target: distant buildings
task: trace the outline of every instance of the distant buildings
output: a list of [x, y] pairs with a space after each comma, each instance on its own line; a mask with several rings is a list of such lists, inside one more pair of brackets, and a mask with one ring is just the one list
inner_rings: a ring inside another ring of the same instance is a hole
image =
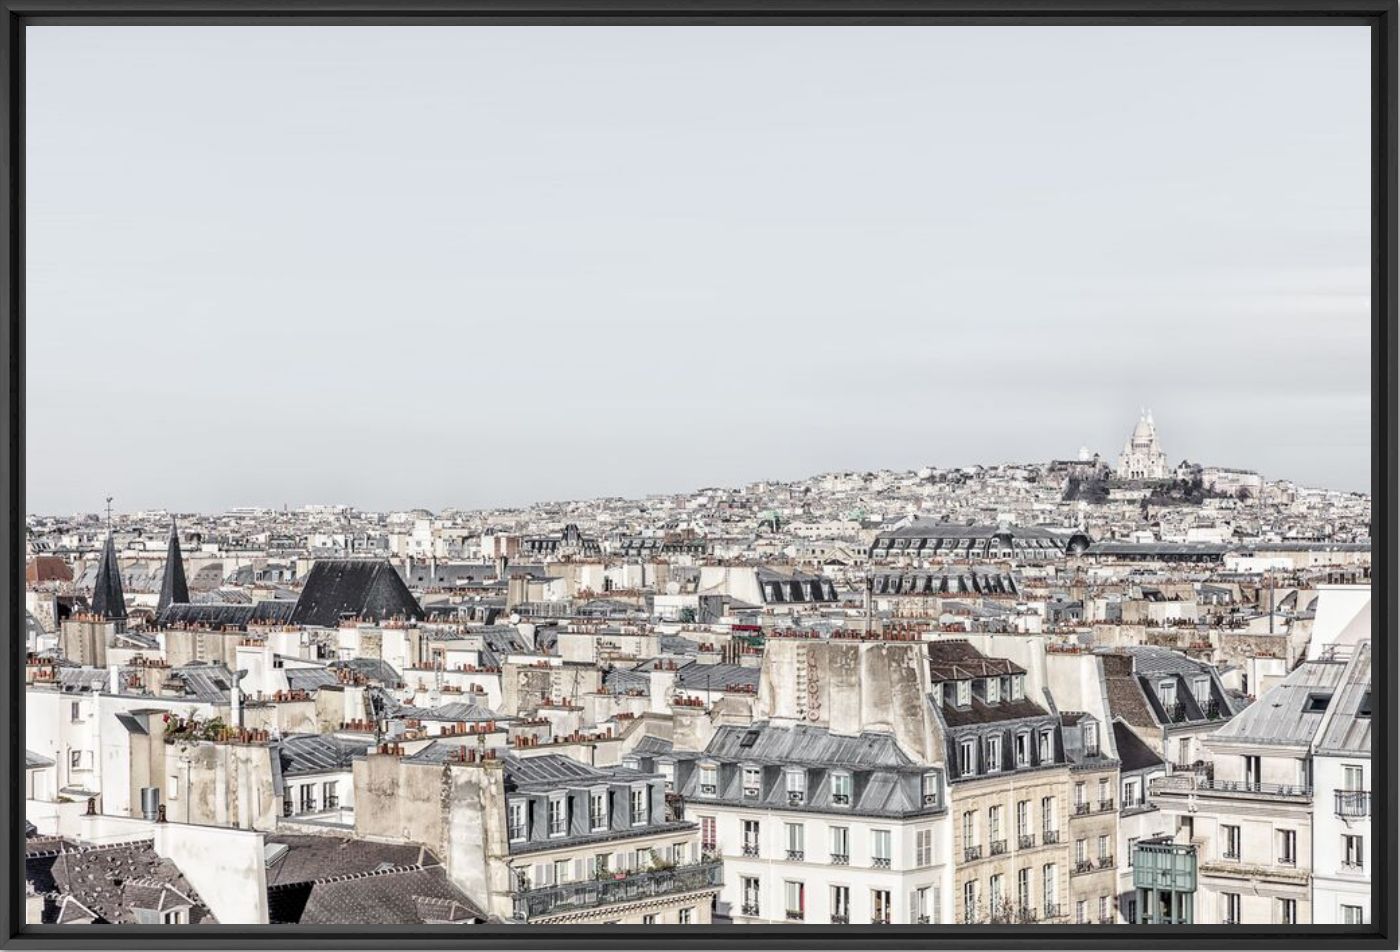
[[1167, 491], [1154, 427], [1145, 413], [1113, 479], [1099, 459], [827, 475], [633, 499], [598, 499], [478, 512], [360, 512], [341, 506], [181, 515], [179, 536], [168, 513], [30, 518], [25, 667], [29, 921], [409, 924], [770, 923], [775, 924], [1368, 922], [1372, 837], [1369, 499], [1195, 464], [1179, 468], [1190, 492]]

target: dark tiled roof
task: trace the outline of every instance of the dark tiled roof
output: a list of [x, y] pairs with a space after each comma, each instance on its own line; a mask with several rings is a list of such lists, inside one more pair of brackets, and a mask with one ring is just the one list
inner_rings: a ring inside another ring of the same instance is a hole
[[758, 722], [749, 727], [725, 726], [718, 729], [705, 750], [705, 755], [719, 759], [758, 764], [802, 764], [849, 767], [906, 766], [913, 762], [896, 746], [892, 734], [865, 732], [857, 736], [840, 736], [821, 728], [800, 725], [779, 728]]
[[1123, 653], [1109, 652], [1101, 655], [1110, 714], [1115, 719], [1121, 719], [1138, 728], [1155, 729], [1159, 726], [1159, 721], [1149, 705], [1139, 681], [1134, 672], [1132, 657]]
[[402, 577], [385, 560], [319, 560], [311, 568], [291, 618], [291, 624], [336, 628], [345, 616], [377, 621], [395, 618], [423, 619], [423, 611], [408, 589]]
[[60, 914], [70, 921], [91, 916], [101, 923], [137, 923], [136, 908], [164, 911], [177, 906], [191, 905], [190, 922], [214, 922], [213, 916], [175, 864], [155, 853], [150, 839], [112, 846], [75, 848], [63, 841], [54, 849], [32, 849], [26, 856], [26, 879], [36, 892], [46, 897], [42, 917], [45, 924], [59, 921]]
[[367, 745], [362, 742], [342, 738], [332, 734], [293, 734], [282, 737], [279, 750], [281, 769], [283, 776], [349, 769], [356, 757], [366, 753]]
[[157, 608], [158, 614], [174, 603], [188, 603], [190, 598], [176, 526], [172, 520], [167, 549], [167, 554]]
[[383, 843], [346, 837], [305, 834], [269, 834], [265, 840], [268, 847], [283, 846], [286, 850], [276, 850], [276, 858], [267, 865], [267, 882], [269, 887], [286, 884], [311, 882], [340, 876], [371, 872], [385, 865], [400, 867], [437, 863], [433, 855], [417, 844]]
[[157, 615], [157, 626], [164, 628], [183, 626], [214, 628], [229, 628], [245, 630], [251, 625], [281, 625], [289, 622], [296, 603], [288, 600], [271, 600], [248, 604], [206, 603], [187, 604], [183, 603], [172, 603]]
[[1114, 737], [1122, 771], [1127, 772], [1154, 768], [1163, 766], [1163, 761], [1128, 725], [1121, 720], [1114, 720], [1113, 725]]
[[372, 681], [378, 682], [386, 687], [395, 688], [403, 686], [404, 682], [399, 672], [386, 662], [381, 659], [373, 658], [352, 658], [347, 660], [330, 663], [330, 668], [346, 668], [363, 675]]
[[441, 866], [396, 868], [373, 872], [338, 876], [324, 881], [299, 883], [268, 888], [269, 923], [360, 925], [420, 924], [430, 922], [466, 923], [485, 921], [485, 915], [462, 891], [452, 884]]
[[125, 620], [127, 613], [122, 584], [122, 580], [113, 539], [109, 532], [105, 542], [95, 581], [92, 602], [92, 611], [105, 619]]
[[959, 727], [1005, 721], [1049, 716], [1048, 711], [1030, 699], [1024, 698], [1017, 700], [1005, 699], [995, 704], [988, 704], [974, 694], [968, 707], [962, 708], [946, 703], [940, 703], [940, 709], [944, 719], [949, 727]]

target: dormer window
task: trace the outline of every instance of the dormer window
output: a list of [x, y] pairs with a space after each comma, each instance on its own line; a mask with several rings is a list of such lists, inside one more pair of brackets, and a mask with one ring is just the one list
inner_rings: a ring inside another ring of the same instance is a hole
[[1098, 730], [1097, 723], [1091, 720], [1085, 720], [1083, 727], [1083, 739], [1084, 751], [1087, 756], [1097, 756], [1099, 752]]
[[1000, 771], [1002, 764], [1002, 738], [1000, 734], [990, 736], [987, 740], [987, 756], [986, 769], [988, 773], [994, 773]]
[[1048, 729], [1041, 731], [1039, 735], [1039, 742], [1038, 755], [1040, 763], [1051, 763], [1054, 759], [1054, 755], [1053, 732]]
[[1177, 701], [1176, 688], [1176, 682], [1173, 680], [1164, 680], [1158, 683], [1159, 698], [1164, 707], [1169, 709], [1175, 706]]
[[646, 785], [633, 786], [630, 792], [631, 822], [633, 826], [643, 825], [647, 823], [649, 814], [648, 805], [648, 789]]
[[959, 751], [959, 776], [969, 776], [976, 773], [976, 741], [971, 738], [965, 738], [960, 742]]
[[634, 756], [630, 756], [623, 758], [622, 766], [628, 769], [635, 770], [640, 770], [641, 766], [641, 762], [640, 759]]
[[1028, 733], [1022, 732], [1015, 735], [1015, 762], [1017, 767], [1026, 767], [1030, 765], [1030, 738]]
[[787, 797], [789, 804], [801, 803], [805, 802], [806, 782], [806, 775], [805, 770], [795, 769], [789, 769], [785, 775]]
[[567, 832], [567, 803], [566, 796], [562, 794], [549, 796], [548, 805], [548, 835], [552, 837], [564, 836]]
[[590, 792], [589, 799], [589, 823], [590, 831], [597, 831], [604, 830], [609, 826], [608, 809], [608, 795], [606, 790], [595, 790]]
[[970, 706], [972, 694], [970, 680], [960, 680], [956, 682], [956, 705], [960, 707], [965, 707]]
[[671, 790], [674, 788], [675, 772], [675, 766], [674, 762], [662, 761], [657, 763], [658, 772], [663, 776], [667, 790]]
[[713, 797], [717, 795], [718, 785], [718, 767], [713, 764], [702, 764], [699, 769], [699, 792], [701, 796]]
[[528, 837], [527, 816], [527, 805], [525, 801], [517, 800], [508, 802], [508, 839], [512, 842], [524, 841]]
[[935, 771], [923, 774], [921, 787], [922, 795], [922, 803], [924, 807], [937, 807], [939, 790], [938, 775]]
[[833, 772], [831, 782], [831, 798], [833, 805], [842, 806], [849, 806], [852, 798], [852, 778], [850, 774], [845, 772]]
[[987, 703], [992, 704], [1000, 703], [1001, 697], [1001, 683], [1000, 678], [988, 678], [985, 682], [986, 695]]
[[751, 799], [758, 798], [761, 793], [761, 769], [757, 767], [745, 766], [742, 770], [742, 787], [743, 797]]
[[1012, 700], [1020, 700], [1024, 698], [1025, 686], [1025, 678], [1024, 674], [1013, 674], [1011, 681], [1011, 696]]

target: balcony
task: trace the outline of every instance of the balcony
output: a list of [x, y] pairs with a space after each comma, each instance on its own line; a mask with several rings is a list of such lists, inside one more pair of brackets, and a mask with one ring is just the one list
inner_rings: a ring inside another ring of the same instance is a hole
[[802, 921], [806, 914], [801, 910], [787, 910], [785, 916], [788, 921]]
[[833, 805], [844, 806], [849, 806], [851, 798], [849, 794], [839, 793], [841, 794], [832, 794], [831, 801]]
[[1164, 796], [1183, 795], [1192, 793], [1253, 798], [1279, 798], [1301, 800], [1311, 799], [1312, 794], [1311, 787], [1300, 785], [1268, 783], [1240, 780], [1216, 780], [1205, 774], [1173, 774], [1152, 781], [1153, 794]]
[[1045, 919], [1053, 919], [1058, 918], [1062, 915], [1061, 906], [1057, 903], [1046, 903], [1043, 908], [1044, 916]]
[[926, 914], [920, 914], [913, 919], [916, 924], [930, 924], [930, 916]]
[[1058, 843], [1060, 840], [1060, 834], [1058, 830], [1044, 830], [1042, 834], [1042, 839], [1043, 843], [1049, 845]]
[[745, 843], [742, 847], [742, 855], [748, 857], [759, 857], [759, 845], [755, 843]]
[[787, 803], [790, 805], [801, 805], [805, 800], [805, 791], [788, 791], [787, 796]]
[[994, 856], [1003, 854], [1007, 852], [1007, 841], [1004, 839], [991, 841], [988, 854]]
[[832, 853], [830, 859], [831, 865], [841, 866], [845, 866], [849, 865], [849, 853]]
[[1369, 817], [1371, 813], [1371, 791], [1361, 791], [1335, 790], [1334, 795], [1335, 802], [1334, 811], [1336, 816], [1344, 818], [1354, 818]]
[[1113, 810], [1115, 804], [1113, 798], [1100, 800], [1098, 806], [1099, 812], [1107, 812]]
[[1018, 849], [1031, 849], [1035, 847], [1036, 843], [1036, 838], [1034, 834], [1023, 834], [1018, 837]]
[[716, 796], [717, 792], [717, 784], [705, 784], [701, 783], [698, 788], [701, 796], [712, 797]]
[[742, 795], [744, 799], [757, 799], [760, 795], [760, 790], [755, 787], [743, 787]]
[[531, 920], [618, 904], [704, 890], [718, 889], [723, 883], [722, 867], [719, 861], [707, 861], [664, 869], [651, 870], [629, 874], [614, 874], [614, 877], [519, 890], [513, 895], [516, 920]]
[[978, 860], [982, 858], [982, 849], [980, 845], [969, 846], [964, 849], [964, 861], [967, 862]]
[[1086, 802], [1076, 803], [1074, 810], [1076, 816], [1082, 816], [1090, 814], [1092, 811], [1091, 803]]
[[1114, 866], [1114, 857], [1110, 855], [1099, 857], [1097, 861], [1097, 868], [1102, 869], [1110, 868]]
[[1076, 860], [1072, 871], [1077, 874], [1092, 871], [1095, 865], [1088, 859]]
[[877, 869], [887, 869], [891, 868], [891, 859], [888, 857], [874, 857], [872, 860], [872, 868]]
[[830, 917], [831, 923], [844, 925], [849, 924], [849, 914], [833, 913]]
[[1195, 892], [1197, 885], [1197, 859], [1195, 847], [1176, 843], [1166, 836], [1155, 840], [1137, 842], [1132, 862], [1134, 889], [1165, 890], [1180, 892]]
[[786, 857], [788, 861], [799, 862], [804, 861], [805, 851], [800, 849], [788, 849], [786, 852]]
[[759, 906], [757, 902], [746, 902], [741, 905], [741, 916], [759, 917]]

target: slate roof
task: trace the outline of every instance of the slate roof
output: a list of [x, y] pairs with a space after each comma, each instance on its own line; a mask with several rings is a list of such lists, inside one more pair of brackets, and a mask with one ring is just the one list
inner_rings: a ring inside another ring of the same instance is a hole
[[160, 611], [157, 617], [157, 625], [162, 628], [181, 627], [227, 628], [245, 630], [252, 625], [277, 626], [289, 623], [296, 603], [289, 600], [267, 600], [249, 604], [209, 603], [173, 603]]
[[[448, 879], [445, 869], [425, 852], [423, 858], [408, 864], [391, 865], [365, 870], [339, 873], [310, 880], [293, 881], [283, 878], [268, 887], [269, 922], [276, 924], [311, 924], [366, 925], [443, 923], [465, 924], [484, 921], [487, 917], [465, 894]], [[295, 847], [283, 858], [283, 862], [298, 851]]]
[[1347, 668], [1347, 662], [1324, 660], [1304, 661], [1281, 681], [1212, 735], [1212, 739], [1287, 746], [1309, 745], [1316, 735], [1331, 701], [1321, 709], [1316, 709], [1312, 699], [1332, 698]]
[[308, 666], [306, 667], [286, 667], [282, 669], [286, 677], [290, 689], [312, 691], [323, 685], [336, 685], [340, 681], [328, 666]]
[[1028, 698], [1014, 699], [1006, 698], [995, 704], [988, 704], [974, 693], [968, 707], [958, 707], [935, 696], [935, 700], [946, 724], [952, 728], [1050, 716], [1047, 710]]
[[109, 531], [104, 546], [96, 576], [91, 604], [94, 613], [106, 619], [124, 621], [128, 615], [123, 592], [121, 573], [112, 536]]
[[1340, 687], [1336, 690], [1326, 721], [1320, 729], [1315, 751], [1324, 754], [1358, 754], [1369, 756], [1371, 752], [1372, 657], [1370, 640], [1359, 644], [1343, 675]]
[[311, 882], [340, 876], [370, 872], [386, 864], [398, 867], [436, 864], [436, 858], [420, 844], [384, 843], [350, 837], [309, 834], [274, 833], [264, 837], [271, 857], [267, 864], [267, 883], [269, 887], [286, 884]]
[[46, 897], [41, 921], [48, 923], [92, 917], [102, 923], [128, 924], [137, 922], [136, 907], [161, 911], [189, 904], [191, 923], [216, 921], [174, 862], [156, 855], [151, 839], [116, 845], [81, 848], [63, 840], [54, 848], [29, 850], [26, 855], [26, 879], [36, 892]]
[[1162, 760], [1123, 720], [1114, 720], [1113, 724], [1114, 738], [1122, 772], [1129, 772], [1159, 768], [1165, 766]]
[[815, 766], [839, 766], [855, 768], [908, 766], [914, 762], [896, 746], [892, 734], [864, 732], [856, 736], [836, 735], [825, 729], [804, 725], [776, 727], [760, 722], [748, 727], [728, 725], [718, 729], [704, 751], [706, 757], [763, 764], [807, 764]]
[[163, 573], [162, 583], [157, 606], [157, 614], [174, 603], [188, 603], [190, 599], [176, 525], [172, 519], [167, 549], [167, 555]]
[[[868, 732], [855, 737], [835, 735], [825, 729], [802, 725], [778, 727], [758, 722], [750, 727], [726, 726], [719, 729], [703, 753], [673, 752], [676, 762], [676, 787], [688, 803], [701, 804], [707, 800], [740, 804], [757, 809], [786, 809], [877, 816], [902, 816], [939, 811], [939, 804], [923, 802], [922, 782], [927, 768], [914, 764], [897, 746], [890, 735]], [[833, 767], [850, 773], [850, 802], [837, 804], [832, 795]], [[790, 801], [786, 777], [791, 768], [802, 768], [806, 791], [798, 804]], [[700, 791], [701, 765], [706, 761], [718, 761], [715, 792]], [[760, 773], [756, 794], [745, 790], [745, 769], [756, 767]], [[648, 756], [638, 745], [631, 753]]]
[[290, 734], [283, 737], [278, 748], [282, 774], [286, 776], [350, 769], [354, 759], [361, 757], [367, 752], [367, 745], [363, 742], [343, 738], [333, 734]]
[[389, 664], [381, 659], [371, 658], [353, 658], [346, 660], [331, 662], [330, 668], [346, 668], [361, 674], [372, 681], [378, 682], [386, 687], [395, 688], [402, 687], [405, 683], [400, 673]]
[[324, 627], [338, 627], [342, 619], [348, 617], [377, 621], [395, 618], [423, 619], [424, 613], [399, 574], [388, 562], [381, 560], [345, 559], [341, 560], [319, 560], [313, 564], [291, 616], [291, 624]]

